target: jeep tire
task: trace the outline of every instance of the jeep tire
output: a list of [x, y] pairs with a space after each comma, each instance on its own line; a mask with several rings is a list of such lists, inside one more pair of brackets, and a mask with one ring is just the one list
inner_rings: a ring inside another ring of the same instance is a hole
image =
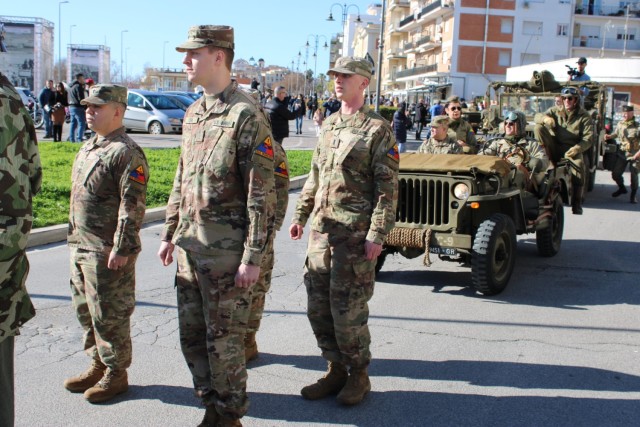
[[517, 244], [515, 226], [511, 218], [503, 214], [494, 214], [481, 223], [475, 235], [471, 256], [472, 284], [477, 291], [485, 295], [494, 295], [500, 293], [506, 288], [514, 268]]
[[554, 256], [559, 252], [562, 241], [564, 222], [564, 214], [562, 201], [559, 196], [555, 200], [553, 206], [553, 210], [549, 226], [543, 229], [536, 230], [536, 240], [539, 256], [550, 257]]

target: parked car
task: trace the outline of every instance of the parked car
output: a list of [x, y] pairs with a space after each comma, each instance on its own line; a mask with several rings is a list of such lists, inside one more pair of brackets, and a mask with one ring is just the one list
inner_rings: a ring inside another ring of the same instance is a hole
[[165, 91], [166, 96], [170, 97], [175, 103], [179, 105], [182, 109], [186, 111], [187, 109], [191, 104], [195, 102], [196, 101], [192, 98], [186, 95], [177, 94], [173, 93], [166, 93]]
[[161, 93], [168, 94], [181, 95], [186, 96], [193, 99], [194, 101], [199, 99], [202, 95], [201, 93], [185, 91], [165, 91]]
[[124, 125], [127, 130], [147, 131], [151, 134], [161, 134], [167, 132], [181, 133], [183, 120], [185, 111], [168, 96], [162, 93], [139, 90], [129, 90], [127, 107], [124, 117]]

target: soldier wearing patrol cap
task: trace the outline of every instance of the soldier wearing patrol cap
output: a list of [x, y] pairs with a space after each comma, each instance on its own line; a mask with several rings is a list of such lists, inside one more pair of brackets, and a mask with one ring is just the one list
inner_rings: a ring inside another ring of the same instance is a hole
[[84, 144], [76, 156], [73, 166], [69, 224], [67, 241], [71, 251], [70, 281], [73, 304], [79, 321], [84, 330], [84, 348], [93, 361], [87, 371], [64, 382], [65, 389], [75, 393], [82, 392], [87, 400], [93, 403], [106, 401], [128, 390], [127, 368], [131, 365], [132, 349], [130, 333], [130, 317], [135, 307], [135, 264], [141, 248], [139, 233], [145, 211], [147, 185], [149, 178], [148, 164], [143, 151], [126, 133], [122, 123], [127, 101], [127, 89], [122, 86], [104, 84], [92, 86], [88, 97], [81, 101], [86, 107], [87, 124], [97, 134]]
[[463, 154], [463, 149], [462, 147], [455, 138], [448, 134], [449, 125], [450, 121], [449, 117], [445, 115], [441, 115], [432, 119], [431, 124], [431, 131], [430, 138], [424, 141], [417, 150], [419, 153], [436, 154]]
[[26, 251], [27, 243], [33, 220], [32, 209], [32, 198], [40, 191], [42, 179], [42, 171], [37, 144], [36, 133], [32, 120], [24, 106], [19, 95], [7, 77], [0, 72], [0, 149], [2, 165], [0, 184], [0, 372], [0, 426], [14, 426], [14, 342], [20, 327], [35, 315], [35, 310], [25, 286], [29, 267]]
[[308, 219], [313, 216], [307, 254], [306, 270], [304, 278], [308, 296], [308, 316], [318, 344], [329, 364], [327, 375], [301, 390], [302, 397], [314, 401], [336, 393], [338, 402], [347, 405], [360, 403], [371, 387], [367, 371], [371, 358], [367, 303], [373, 294], [376, 262], [387, 234], [394, 225], [397, 200], [398, 148], [388, 122], [364, 104], [364, 91], [370, 82], [372, 65], [364, 59], [341, 57], [327, 73], [334, 77], [336, 94], [341, 101], [341, 108], [323, 123], [319, 140], [312, 160], [311, 171], [300, 196], [290, 228], [290, 237], [295, 240], [300, 239]]
[[630, 203], [637, 203], [636, 195], [638, 188], [638, 175], [640, 159], [640, 133], [638, 129], [638, 123], [635, 119], [634, 114], [634, 107], [631, 105], [625, 105], [621, 107], [621, 112], [624, 118], [616, 126], [615, 132], [605, 135], [605, 140], [616, 139], [619, 145], [619, 149], [616, 154], [616, 162], [612, 169], [612, 177], [619, 187], [611, 196], [617, 197], [628, 192], [624, 184], [623, 174], [629, 164], [631, 186]]
[[181, 348], [191, 373], [196, 394], [207, 408], [200, 426], [237, 426], [249, 407], [246, 389], [247, 376], [244, 344], [251, 304], [251, 288], [258, 280], [268, 241], [267, 223], [274, 209], [274, 147], [268, 120], [259, 103], [251, 94], [239, 89], [230, 74], [234, 53], [234, 28], [227, 26], [202, 25], [189, 28], [188, 40], [175, 49], [185, 55], [183, 61], [189, 81], [204, 88], [204, 95], [188, 108], [184, 118], [181, 154], [169, 202], [158, 255], [165, 267], [172, 262], [174, 249], [178, 246], [176, 283], [178, 298], [178, 314]]
[[536, 114], [534, 132], [535, 138], [544, 146], [549, 158], [554, 165], [564, 157], [568, 159], [574, 166], [572, 170], [572, 189], [571, 202], [573, 214], [582, 215], [583, 180], [585, 175], [583, 158], [582, 153], [588, 150], [592, 145], [593, 125], [590, 115], [580, 104], [580, 89], [570, 86], [562, 89], [560, 94], [563, 101], [563, 107], [554, 106], [549, 108], [545, 113]]

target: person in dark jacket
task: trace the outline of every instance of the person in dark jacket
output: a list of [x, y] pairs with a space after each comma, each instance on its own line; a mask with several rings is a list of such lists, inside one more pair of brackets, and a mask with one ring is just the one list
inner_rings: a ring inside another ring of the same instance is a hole
[[398, 109], [393, 116], [393, 127], [394, 135], [398, 144], [398, 152], [402, 153], [406, 151], [405, 145], [407, 137], [407, 128], [410, 124], [410, 120], [406, 114], [406, 102], [401, 102]]
[[414, 120], [416, 128], [416, 133], [415, 135], [416, 139], [420, 140], [420, 136], [426, 122], [428, 112], [422, 100], [419, 100], [415, 107], [415, 113]]
[[52, 127], [52, 122], [50, 114], [52, 108], [55, 104], [55, 93], [53, 87], [53, 80], [48, 80], [45, 87], [41, 91], [38, 97], [38, 99], [40, 106], [44, 111], [45, 135], [43, 138], [50, 138], [53, 136]]
[[291, 104], [291, 109], [294, 113], [296, 117], [295, 120], [296, 130], [296, 134], [302, 134], [302, 125], [304, 116], [306, 112], [306, 107], [304, 97], [302, 94], [299, 94], [298, 97], [293, 100]]
[[328, 101], [323, 104], [323, 108], [325, 109], [325, 118], [336, 112], [340, 110], [341, 106], [341, 102], [334, 96], [332, 96]]
[[85, 97], [84, 78], [83, 74], [79, 73], [75, 75], [76, 79], [70, 86], [69, 107], [71, 119], [69, 141], [74, 142], [82, 142], [86, 126], [85, 107], [80, 103]]
[[281, 144], [285, 138], [289, 136], [289, 126], [288, 121], [295, 119], [296, 114], [288, 109], [288, 102], [286, 89], [282, 86], [278, 86], [275, 91], [273, 99], [272, 99], [265, 104], [265, 109], [267, 112], [271, 123], [272, 133], [275, 140]]

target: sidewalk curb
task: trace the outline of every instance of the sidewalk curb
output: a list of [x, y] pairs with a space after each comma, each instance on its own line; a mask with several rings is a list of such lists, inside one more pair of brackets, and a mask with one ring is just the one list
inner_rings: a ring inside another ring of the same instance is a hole
[[[66, 241], [68, 228], [68, 224], [55, 225], [39, 228], [32, 230], [28, 239], [27, 248], [35, 247], [57, 242]], [[166, 206], [147, 209], [143, 220], [143, 224], [162, 221], [166, 218]], [[302, 188], [308, 176], [309, 175], [304, 175], [295, 177], [290, 180], [290, 191]]]

